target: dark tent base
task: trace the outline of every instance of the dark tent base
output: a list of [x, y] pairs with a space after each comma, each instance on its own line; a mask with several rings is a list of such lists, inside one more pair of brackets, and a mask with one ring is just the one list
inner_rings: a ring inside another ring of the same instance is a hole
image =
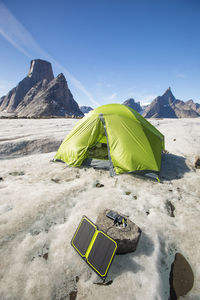
[[[83, 162], [80, 168], [93, 168], [99, 170], [105, 170], [110, 171], [110, 161], [108, 160], [98, 159], [86, 158]], [[154, 171], [150, 170], [139, 170], [141, 171], [136, 171], [124, 173], [124, 174], [128, 174], [141, 178], [141, 177], [144, 179], [156, 180], [156, 181], [160, 182], [159, 175], [158, 177], [159, 172]], [[61, 160], [56, 160], [57, 162], [61, 162], [65, 163]]]

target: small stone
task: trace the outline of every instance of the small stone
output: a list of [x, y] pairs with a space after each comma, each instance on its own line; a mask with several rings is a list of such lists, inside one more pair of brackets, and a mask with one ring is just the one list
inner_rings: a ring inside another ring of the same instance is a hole
[[3, 181], [3, 177], [0, 177], [0, 181]]
[[167, 150], [163, 150], [164, 155], [165, 154], [169, 154], [169, 151]]
[[[118, 246], [116, 253], [117, 254], [123, 254], [133, 252], [136, 250], [141, 234], [141, 229], [134, 223], [127, 218], [127, 226], [125, 227], [121, 226], [117, 226], [114, 224], [114, 220], [110, 219], [106, 215], [110, 210], [111, 209], [106, 209], [102, 211], [98, 215], [97, 219], [96, 224], [99, 228], [99, 229], [103, 231], [107, 234], [117, 242]], [[123, 216], [123, 214], [119, 213], [117, 214], [119, 214]]]
[[111, 281], [103, 282], [97, 282], [93, 283], [101, 286], [107, 286], [112, 284], [113, 282], [113, 280], [109, 280]]
[[137, 200], [137, 196], [135, 195], [132, 197], [136, 200]]
[[13, 171], [15, 172], [10, 172], [9, 175], [16, 176], [22, 176], [26, 174], [22, 171]]
[[128, 191], [124, 193], [127, 195], [130, 195], [132, 193]]
[[45, 253], [43, 256], [43, 257], [46, 261], [48, 258], [48, 253]]
[[194, 283], [194, 276], [191, 267], [188, 262], [182, 254], [178, 253], [176, 253], [174, 262], [173, 262], [171, 266], [170, 279], [170, 298], [171, 300], [175, 300], [179, 297], [181, 296], [185, 296], [192, 288]]
[[51, 178], [51, 182], [52, 181], [56, 183], [59, 183], [60, 181], [60, 179], [58, 178]]
[[100, 188], [104, 186], [104, 185], [98, 182], [97, 184], [96, 182], [96, 187]]
[[70, 296], [70, 300], [75, 300], [77, 296], [77, 291], [71, 291], [69, 295]]
[[195, 168], [200, 169], [200, 157], [197, 157], [195, 163]]
[[42, 232], [41, 231], [35, 230], [30, 233], [33, 235], [38, 235]]
[[168, 212], [171, 217], [175, 217], [174, 213], [175, 209], [175, 206], [170, 202], [172, 201], [167, 200], [166, 203], [166, 207]]
[[176, 141], [176, 139], [173, 139], [173, 141]]

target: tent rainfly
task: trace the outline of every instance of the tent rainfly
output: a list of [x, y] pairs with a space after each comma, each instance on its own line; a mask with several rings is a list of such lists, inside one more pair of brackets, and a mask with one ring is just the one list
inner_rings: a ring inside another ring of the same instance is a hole
[[151, 124], [139, 114], [139, 113], [127, 106], [119, 104], [107, 104], [99, 107], [89, 112], [85, 117], [80, 120], [62, 142], [54, 158], [56, 160], [61, 160], [65, 162], [70, 166], [80, 167], [86, 158], [91, 158], [109, 160], [110, 164], [110, 171], [112, 176], [118, 174], [130, 172], [140, 172], [147, 173], [150, 171], [159, 172], [161, 165], [161, 154], [164, 149], [164, 136]]

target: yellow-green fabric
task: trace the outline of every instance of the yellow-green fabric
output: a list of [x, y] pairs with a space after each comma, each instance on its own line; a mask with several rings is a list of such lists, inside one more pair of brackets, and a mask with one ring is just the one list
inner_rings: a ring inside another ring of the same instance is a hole
[[[109, 104], [98, 107], [81, 119], [63, 141], [56, 154], [55, 158], [63, 161], [72, 166], [80, 166], [87, 157], [98, 156], [99, 152], [99, 158], [106, 157], [105, 152], [106, 143], [107, 145], [108, 157], [110, 159], [116, 174], [135, 171], [148, 170], [159, 171], [161, 164], [161, 154], [164, 147], [164, 136], [152, 125], [138, 113], [134, 110], [127, 106], [119, 104]], [[101, 151], [101, 145], [104, 146]]]

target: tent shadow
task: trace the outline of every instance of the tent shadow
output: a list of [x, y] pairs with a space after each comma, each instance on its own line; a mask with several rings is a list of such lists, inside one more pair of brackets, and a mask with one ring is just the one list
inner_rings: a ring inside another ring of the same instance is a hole
[[[190, 172], [190, 168], [187, 166], [185, 157], [169, 153], [162, 153], [161, 169], [159, 173], [159, 178], [163, 181], [169, 181], [171, 180], [183, 178], [185, 173]], [[82, 167], [95, 168], [93, 169], [109, 170], [110, 165], [109, 161], [105, 161], [92, 159], [86, 159], [82, 165]], [[148, 179], [150, 178], [155, 180], [157, 175], [156, 176], [151, 178], [151, 177], [144, 176], [145, 172], [143, 171], [141, 172], [134, 172], [126, 173], [134, 177], [139, 177], [139, 178]], [[155, 173], [152, 171], [150, 171], [146, 173]]]
[[160, 176], [161, 180], [168, 181], [175, 179], [179, 179], [185, 176], [183, 175], [191, 170], [190, 169], [187, 165], [185, 161], [186, 160], [184, 157], [168, 153], [167, 154], [163, 153], [162, 156], [161, 168], [160, 172]]
[[136, 273], [139, 271], [144, 271], [144, 267], [134, 261], [134, 257], [141, 256], [143, 255], [150, 256], [154, 250], [154, 245], [152, 241], [146, 234], [142, 233], [139, 242], [138, 246], [135, 252], [130, 253], [126, 254], [116, 255], [110, 271], [109, 272], [109, 279], [113, 280], [122, 274], [127, 272], [131, 272]]

